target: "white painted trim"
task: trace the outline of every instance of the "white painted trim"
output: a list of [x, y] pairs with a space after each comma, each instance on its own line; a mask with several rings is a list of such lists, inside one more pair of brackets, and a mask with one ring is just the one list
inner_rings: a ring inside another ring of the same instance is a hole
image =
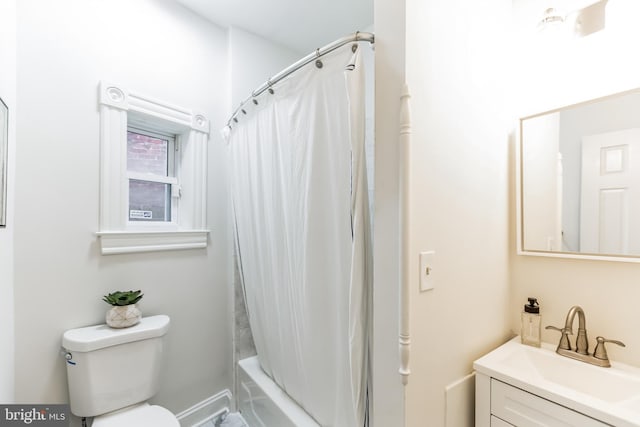
[[209, 134], [209, 122], [203, 114], [140, 94], [132, 92], [118, 85], [113, 84], [109, 82], [102, 81], [100, 84], [100, 104], [113, 108], [134, 112], [172, 123], [204, 133]]
[[96, 235], [100, 237], [101, 245], [101, 254], [106, 255], [132, 253], [156, 251], [176, 250], [206, 248], [209, 230], [190, 230], [188, 231], [147, 231], [133, 232], [129, 231], [113, 232], [97, 232]]
[[126, 226], [127, 209], [126, 202], [128, 192], [126, 176], [126, 139], [127, 117], [126, 111], [101, 105], [100, 139], [101, 143], [100, 198], [100, 216], [99, 227], [100, 231], [113, 230], [123, 230]]
[[[99, 232], [102, 254], [114, 254], [183, 249], [205, 248], [207, 244], [206, 204], [207, 162], [207, 145], [210, 124], [204, 115], [196, 112], [132, 92], [115, 84], [101, 81], [99, 98], [101, 119], [100, 132], [101, 155], [100, 190], [100, 209]], [[172, 222], [153, 225], [162, 231], [147, 231], [148, 225], [128, 222], [128, 186], [126, 140], [127, 127], [129, 123], [151, 129], [177, 134], [176, 143], [180, 144], [180, 159], [176, 161], [176, 173], [177, 183], [184, 191], [179, 199], [173, 198]]]
[[232, 396], [230, 390], [226, 389], [208, 398], [175, 415], [182, 427], [194, 427], [219, 416], [226, 412], [229, 412]]
[[406, 387], [411, 370], [409, 366], [410, 358], [410, 346], [411, 342], [410, 331], [410, 313], [411, 291], [410, 287], [412, 270], [411, 265], [412, 258], [410, 248], [410, 193], [411, 125], [410, 96], [408, 86], [404, 84], [401, 95], [400, 116], [400, 136], [399, 140], [400, 146], [400, 217], [401, 239], [400, 308], [399, 348], [400, 362], [399, 372], [402, 378], [402, 382]]

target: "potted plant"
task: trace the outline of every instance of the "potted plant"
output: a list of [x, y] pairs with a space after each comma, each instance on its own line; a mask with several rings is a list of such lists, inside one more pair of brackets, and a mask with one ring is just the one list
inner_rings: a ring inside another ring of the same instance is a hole
[[135, 291], [117, 291], [104, 296], [102, 300], [113, 306], [106, 314], [106, 323], [113, 328], [124, 328], [132, 326], [140, 322], [141, 318], [141, 311], [137, 308], [137, 303], [143, 296], [140, 290]]

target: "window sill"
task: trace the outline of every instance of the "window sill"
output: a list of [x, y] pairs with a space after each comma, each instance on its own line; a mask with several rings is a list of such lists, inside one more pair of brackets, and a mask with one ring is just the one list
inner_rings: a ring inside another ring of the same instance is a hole
[[129, 231], [107, 232], [97, 232], [96, 235], [100, 237], [101, 255], [123, 254], [132, 253], [177, 250], [206, 248], [209, 230], [190, 230], [188, 231]]

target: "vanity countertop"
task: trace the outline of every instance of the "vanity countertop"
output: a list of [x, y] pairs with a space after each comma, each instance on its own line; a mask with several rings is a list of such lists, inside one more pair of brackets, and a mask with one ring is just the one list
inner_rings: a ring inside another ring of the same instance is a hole
[[477, 372], [506, 383], [553, 402], [617, 427], [640, 427], [640, 368], [634, 367], [613, 361], [611, 369], [599, 367], [558, 355], [554, 345], [543, 343], [540, 349], [521, 344], [519, 335], [511, 340], [474, 362], [474, 368]]

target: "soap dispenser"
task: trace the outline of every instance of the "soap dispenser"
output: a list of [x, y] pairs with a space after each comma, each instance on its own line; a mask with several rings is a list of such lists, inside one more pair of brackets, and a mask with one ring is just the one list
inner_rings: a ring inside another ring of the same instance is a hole
[[540, 308], [536, 298], [528, 297], [528, 304], [524, 305], [524, 310], [521, 314], [521, 342], [524, 344], [536, 347], [541, 347], [541, 321]]

